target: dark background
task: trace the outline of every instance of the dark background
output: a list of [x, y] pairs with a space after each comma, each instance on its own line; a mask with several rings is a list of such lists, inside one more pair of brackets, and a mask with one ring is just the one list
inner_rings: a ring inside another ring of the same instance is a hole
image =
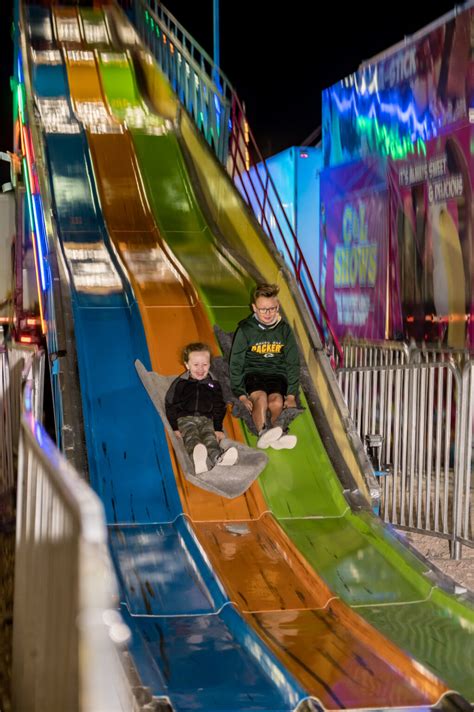
[[[323, 5], [311, 0], [292, 0], [284, 4], [262, 0], [242, 0], [235, 2], [220, 0], [221, 67], [245, 104], [250, 125], [264, 155], [268, 156], [289, 146], [301, 144], [321, 122], [321, 91], [356, 70], [361, 62], [397, 43], [454, 8], [453, 0], [383, 0], [377, 4], [372, 2], [344, 3], [330, 2]], [[1, 88], [0, 150], [12, 149], [12, 130], [11, 119], [12, 103], [9, 81], [13, 64], [13, 47], [11, 39], [12, 3], [4, 0], [0, 13]], [[213, 0], [167, 0], [166, 6], [205, 49], [212, 56]], [[0, 167], [2, 178], [6, 167]]]
[[[289, 146], [301, 144], [321, 122], [321, 91], [358, 69], [360, 64], [426, 26], [454, 8], [453, 0], [382, 0], [378, 2], [335, 2], [318, 3], [313, 0], [291, 0], [285, 3], [262, 0], [242, 0], [238, 3], [220, 0], [221, 67], [246, 106], [249, 123], [265, 156], [275, 153]], [[213, 1], [167, 0], [166, 6], [212, 57], [213, 51], [212, 18]]]

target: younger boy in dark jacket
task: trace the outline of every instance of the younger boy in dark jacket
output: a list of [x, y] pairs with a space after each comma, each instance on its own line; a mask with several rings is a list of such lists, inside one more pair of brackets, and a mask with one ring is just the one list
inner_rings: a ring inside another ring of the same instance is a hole
[[211, 352], [209, 346], [201, 342], [188, 344], [183, 351], [183, 361], [187, 370], [172, 383], [166, 395], [165, 401], [166, 415], [176, 435], [183, 438], [184, 445], [194, 464], [196, 474], [207, 471], [207, 458], [211, 459], [212, 465], [234, 465], [238, 458], [238, 453], [236, 447], [231, 447], [225, 451], [221, 450], [219, 443], [224, 437], [223, 424], [226, 408], [219, 382], [214, 380], [210, 372]]
[[[264, 448], [270, 446], [276, 449], [293, 448], [298, 440], [295, 435], [284, 434], [277, 422], [284, 407], [296, 407], [296, 397], [299, 386], [299, 354], [293, 331], [288, 323], [279, 313], [280, 306], [278, 299], [279, 287], [274, 284], [259, 284], [254, 292], [252, 305], [253, 313], [239, 323], [234, 338], [230, 358], [231, 385], [233, 392], [250, 412], [259, 436], [257, 447]], [[268, 413], [271, 427], [266, 426]]]

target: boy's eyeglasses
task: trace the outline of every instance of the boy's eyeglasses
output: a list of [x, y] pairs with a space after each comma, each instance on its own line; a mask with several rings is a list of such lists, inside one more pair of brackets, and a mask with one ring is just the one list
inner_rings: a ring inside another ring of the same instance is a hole
[[275, 306], [271, 307], [257, 308], [257, 311], [262, 314], [271, 314], [276, 312], [279, 310], [279, 306]]

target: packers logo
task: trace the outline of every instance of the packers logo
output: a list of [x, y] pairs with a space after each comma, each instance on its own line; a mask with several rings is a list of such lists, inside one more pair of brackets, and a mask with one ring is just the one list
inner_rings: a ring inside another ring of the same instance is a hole
[[254, 344], [251, 348], [251, 352], [252, 352], [264, 355], [266, 357], [271, 357], [276, 354], [280, 354], [282, 350], [284, 345], [280, 342], [261, 342], [257, 344]]

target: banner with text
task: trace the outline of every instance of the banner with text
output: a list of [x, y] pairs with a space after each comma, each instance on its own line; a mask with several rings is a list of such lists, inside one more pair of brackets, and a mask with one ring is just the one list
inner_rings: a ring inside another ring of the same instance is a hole
[[349, 335], [358, 338], [383, 339], [385, 335], [386, 318], [387, 264], [388, 240], [388, 203], [385, 162], [375, 159], [328, 169], [321, 174], [321, 209], [320, 232], [321, 295], [336, 333], [339, 338]]

